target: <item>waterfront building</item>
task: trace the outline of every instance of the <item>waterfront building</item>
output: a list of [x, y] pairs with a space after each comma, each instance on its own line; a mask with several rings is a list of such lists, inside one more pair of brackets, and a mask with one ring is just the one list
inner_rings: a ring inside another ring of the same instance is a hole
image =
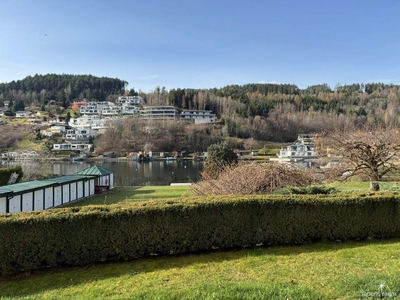
[[58, 144], [54, 144], [52, 150], [55, 151], [75, 151], [86, 152], [90, 152], [91, 149], [93, 145], [92, 144], [84, 143], [71, 143], [65, 142], [67, 143]]
[[277, 154], [278, 158], [287, 160], [292, 161], [305, 160], [310, 159], [314, 159], [318, 157], [315, 146], [315, 144], [311, 136], [307, 134], [299, 134], [297, 140], [291, 145], [281, 148], [279, 154]]
[[0, 187], [0, 213], [13, 213], [34, 211], [38, 211], [61, 206], [70, 202], [80, 200], [98, 193], [101, 193], [114, 187], [114, 175], [112, 171], [98, 166], [94, 166], [81, 171], [74, 175], [70, 175], [38, 181], [32, 181], [8, 185]]

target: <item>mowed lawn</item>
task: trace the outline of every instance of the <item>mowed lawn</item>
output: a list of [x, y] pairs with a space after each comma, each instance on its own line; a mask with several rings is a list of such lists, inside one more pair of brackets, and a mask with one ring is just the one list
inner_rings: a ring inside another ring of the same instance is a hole
[[[96, 204], [112, 204], [120, 202], [143, 201], [143, 200], [158, 199], [174, 198], [189, 197], [193, 195], [190, 186], [138, 186], [136, 187], [116, 187], [106, 193], [98, 195], [66, 205], [67, 206], [80, 206]], [[364, 191], [369, 192], [369, 182], [350, 181], [345, 183], [339, 182], [328, 184], [327, 186], [336, 188], [339, 193], [348, 193]], [[382, 191], [400, 191], [400, 182], [383, 182], [380, 183]]]
[[171, 257], [155, 257], [125, 262], [107, 263], [82, 267], [37, 272], [32, 274], [9, 278], [0, 278], [0, 296], [4, 299], [24, 298], [23, 299], [200, 299], [358, 299], [378, 298], [383, 295], [387, 299], [400, 299], [400, 240], [378, 241], [335, 243], [322, 243], [299, 246], [275, 247], [262, 247], [251, 249], [242, 249], [234, 251], [219, 251]]
[[116, 187], [106, 193], [98, 195], [67, 205], [68, 206], [78, 206], [98, 204], [112, 204], [120, 202], [142, 201], [143, 200], [158, 199], [175, 198], [188, 197], [192, 194], [190, 186], [144, 186], [142, 187]]

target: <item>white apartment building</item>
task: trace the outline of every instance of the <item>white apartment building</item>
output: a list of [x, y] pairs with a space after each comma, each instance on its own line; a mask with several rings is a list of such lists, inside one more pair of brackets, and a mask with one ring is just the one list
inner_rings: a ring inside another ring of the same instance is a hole
[[142, 105], [144, 104], [144, 100], [142, 97], [138, 96], [121, 96], [117, 98], [116, 104], [121, 105], [125, 103], [127, 104], [138, 105]]
[[53, 151], [61, 150], [76, 151], [89, 152], [92, 146], [92, 144], [78, 144], [65, 143], [61, 144], [54, 144], [53, 147]]
[[69, 129], [71, 130], [67, 130], [65, 135], [65, 139], [70, 140], [88, 140], [91, 138], [95, 137], [97, 134], [96, 130], [88, 129]]
[[210, 110], [185, 110], [181, 112], [180, 117], [181, 119], [188, 120], [194, 120], [196, 124], [211, 123], [216, 121], [215, 116]]
[[139, 114], [140, 112], [140, 108], [138, 106], [130, 104], [131, 103], [123, 103], [122, 106], [121, 113], [124, 115], [130, 115]]
[[174, 106], [147, 106], [140, 110], [140, 117], [146, 119], [177, 119], [178, 117], [178, 113]]

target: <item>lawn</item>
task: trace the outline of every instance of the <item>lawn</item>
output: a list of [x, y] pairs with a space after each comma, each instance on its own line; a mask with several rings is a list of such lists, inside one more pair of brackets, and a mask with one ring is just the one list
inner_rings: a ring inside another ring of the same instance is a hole
[[139, 259], [129, 262], [110, 263], [91, 265], [80, 268], [70, 268], [37, 272], [33, 274], [10, 278], [0, 278], [0, 295], [5, 299], [17, 298], [32, 299], [211, 299], [365, 299], [369, 296], [386, 296], [390, 299], [400, 297], [400, 255], [399, 251], [400, 241], [378, 241], [335, 243], [322, 243], [299, 246], [275, 247], [261, 247], [253, 249], [244, 249], [233, 251], [220, 251], [171, 257], [154, 257], [147, 259]]
[[[116, 187], [109, 192], [104, 194], [98, 195], [66, 205], [67, 206], [80, 206], [96, 204], [112, 204], [120, 202], [143, 201], [143, 200], [158, 199], [174, 198], [189, 197], [193, 195], [190, 186], [139, 186], [137, 187]], [[329, 184], [327, 186], [336, 188], [339, 193], [348, 193], [364, 191], [369, 191], [369, 182], [351, 181], [343, 183], [338, 182]], [[381, 191], [400, 191], [400, 182], [381, 182]]]
[[[328, 187], [332, 187], [336, 188], [339, 192], [348, 193], [367, 191], [369, 191], [370, 186], [369, 182], [356, 181], [354, 180], [355, 181], [337, 182], [327, 184]], [[400, 182], [396, 182], [392, 181], [394, 182], [381, 182], [379, 183], [381, 192], [382, 191], [395, 191], [399, 192], [400, 190]]]
[[192, 193], [189, 186], [145, 186], [141, 187], [116, 187], [107, 193], [95, 196], [67, 205], [68, 206], [79, 206], [97, 204], [112, 204], [120, 202], [126, 202], [147, 200], [154, 199], [176, 198], [187, 197], [191, 195]]

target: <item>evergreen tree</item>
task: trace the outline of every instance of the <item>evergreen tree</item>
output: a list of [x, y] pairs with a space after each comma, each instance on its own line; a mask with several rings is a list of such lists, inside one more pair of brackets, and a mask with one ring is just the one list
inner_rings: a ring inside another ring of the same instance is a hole
[[237, 154], [225, 143], [218, 144], [213, 144], [207, 148], [208, 155], [206, 159], [204, 169], [202, 175], [204, 179], [217, 179], [219, 174], [223, 171], [225, 166], [237, 164], [238, 160]]

